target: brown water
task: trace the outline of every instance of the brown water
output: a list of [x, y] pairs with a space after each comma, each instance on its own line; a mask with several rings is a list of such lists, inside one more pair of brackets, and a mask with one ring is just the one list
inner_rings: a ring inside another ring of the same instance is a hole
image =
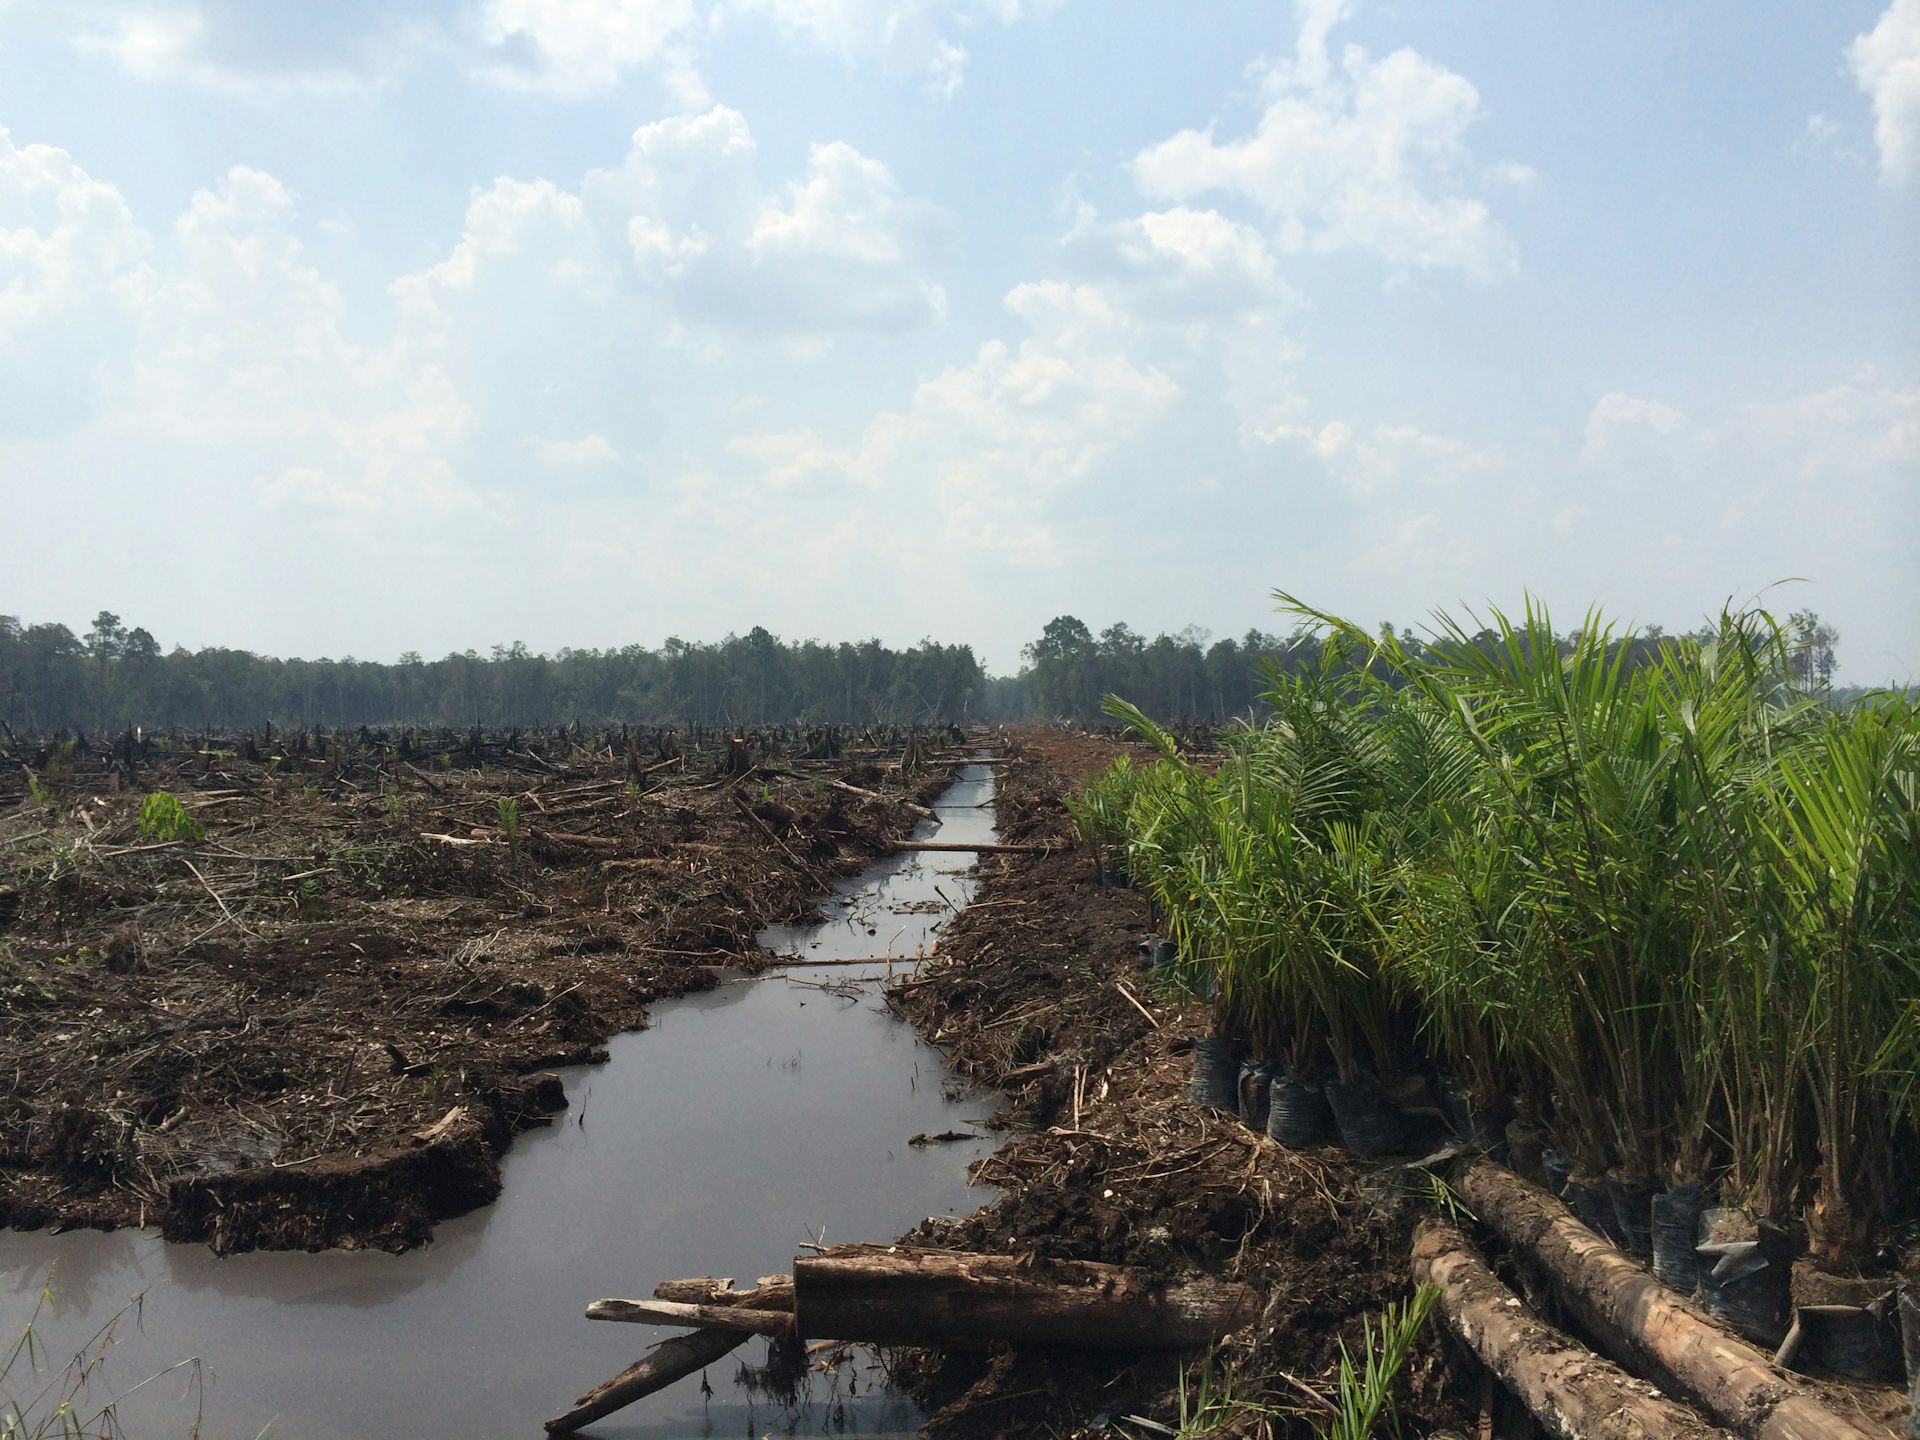
[[[145, 1293], [140, 1315], [123, 1318], [104, 1376], [113, 1392], [192, 1355], [203, 1360], [201, 1394], [183, 1399], [183, 1371], [141, 1391], [119, 1413], [132, 1440], [187, 1434], [199, 1408], [210, 1440], [541, 1436], [540, 1422], [634, 1360], [665, 1331], [584, 1321], [584, 1305], [595, 1297], [647, 1295], [659, 1279], [710, 1273], [751, 1279], [787, 1267], [803, 1243], [889, 1239], [930, 1214], [965, 1213], [989, 1197], [965, 1187], [966, 1166], [990, 1148], [984, 1140], [914, 1149], [913, 1135], [973, 1128], [992, 1108], [982, 1099], [947, 1101], [941, 1058], [881, 1008], [874, 982], [849, 999], [816, 986], [885, 976], [885, 966], [795, 970], [655, 1006], [652, 1029], [614, 1038], [608, 1063], [563, 1072], [572, 1106], [553, 1128], [519, 1136], [505, 1162], [505, 1192], [495, 1205], [440, 1226], [434, 1245], [412, 1254], [249, 1254], [220, 1259], [197, 1247], [168, 1246], [152, 1232], [0, 1234], [0, 1340], [12, 1347], [52, 1269], [51, 1296], [35, 1327], [55, 1368], [135, 1295]], [[910, 1435], [920, 1418], [906, 1401], [881, 1389], [870, 1361], [811, 1380], [809, 1401], [790, 1408], [738, 1387], [734, 1357], [710, 1367], [711, 1400], [691, 1378], [591, 1428], [592, 1436]], [[822, 926], [769, 930], [762, 942], [781, 952], [817, 957], [915, 954], [971, 895], [971, 854], [896, 856], [842, 889]], [[993, 839], [992, 773], [966, 767], [919, 833], [960, 841]], [[27, 1394], [17, 1361], [0, 1405]], [[736, 1353], [757, 1361], [759, 1340]]]

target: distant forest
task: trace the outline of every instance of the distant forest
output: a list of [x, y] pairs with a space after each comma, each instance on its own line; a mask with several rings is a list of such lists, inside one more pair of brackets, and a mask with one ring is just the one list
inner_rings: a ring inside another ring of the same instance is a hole
[[[1025, 666], [1014, 676], [990, 677], [969, 646], [926, 641], [898, 650], [874, 640], [839, 644], [783, 640], [759, 627], [712, 644], [669, 638], [660, 648], [566, 649], [546, 656], [517, 643], [426, 660], [411, 651], [392, 664], [352, 659], [281, 659], [220, 647], [164, 650], [150, 632], [103, 610], [83, 636], [58, 623], [28, 623], [0, 614], [0, 718], [22, 733], [147, 729], [413, 725], [446, 727], [621, 723], [749, 727], [783, 723], [906, 724], [940, 721], [1099, 720], [1101, 696], [1117, 692], [1163, 720], [1218, 723], [1251, 712], [1266, 686], [1269, 666], [1294, 671], [1319, 659], [1318, 640], [1260, 633], [1214, 641], [1199, 629], [1148, 639], [1120, 623], [1096, 633], [1076, 617], [1058, 616], [1024, 651]], [[1825, 683], [1832, 675], [1836, 634], [1809, 611], [1790, 620], [1808, 680]], [[1661, 633], [1656, 627], [1634, 643], [1645, 646]]]

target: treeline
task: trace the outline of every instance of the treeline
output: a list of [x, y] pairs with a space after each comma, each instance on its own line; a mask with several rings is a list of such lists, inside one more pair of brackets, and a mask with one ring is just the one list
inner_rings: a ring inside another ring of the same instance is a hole
[[[337, 727], [361, 724], [529, 726], [572, 722], [752, 727], [779, 723], [908, 724], [941, 721], [1050, 721], [1099, 724], [1101, 696], [1124, 693], [1166, 721], [1219, 723], [1254, 712], [1274, 673], [1294, 674], [1318, 664], [1322, 641], [1308, 632], [1284, 636], [1253, 631], [1216, 641], [1196, 628], [1148, 639], [1121, 622], [1096, 633], [1074, 616], [1059, 616], [1023, 651], [1024, 667], [1014, 676], [991, 677], [968, 646], [933, 642], [896, 649], [871, 639], [854, 644], [782, 640], [761, 627], [708, 644], [670, 638], [658, 650], [639, 646], [537, 653], [519, 642], [427, 660], [410, 651], [393, 664], [353, 659], [281, 659], [223, 647], [163, 649], [152, 633], [103, 610], [82, 636], [60, 623], [28, 623], [0, 614], [0, 718], [22, 732], [185, 727], [236, 729], [260, 725]], [[1830, 678], [1835, 636], [1805, 611], [1792, 619], [1810, 677]], [[1651, 649], [1658, 627], [1626, 644]], [[1410, 631], [1401, 630], [1401, 643], [1419, 648]]]
[[[1163, 721], [1218, 721], [1260, 713], [1275, 676], [1295, 676], [1319, 667], [1323, 656], [1324, 637], [1305, 627], [1283, 637], [1250, 629], [1241, 639], [1226, 638], [1208, 645], [1205, 633], [1191, 628], [1175, 638], [1162, 634], [1149, 642], [1122, 622], [1095, 634], [1080, 620], [1067, 615], [1049, 623], [1040, 639], [1025, 647], [1026, 668], [1019, 677], [1023, 717], [1095, 723], [1102, 717], [1102, 696], [1118, 694]], [[1838, 634], [1812, 611], [1800, 611], [1782, 627], [1800, 683], [1825, 690], [1832, 683]], [[1655, 625], [1609, 641], [1629, 669], [1652, 662], [1667, 634]], [[1376, 649], [1400, 648], [1417, 658], [1427, 652], [1411, 629], [1382, 622]], [[1353, 659], [1390, 684], [1395, 683], [1393, 669], [1376, 653], [1370, 660]], [[1483, 628], [1468, 638], [1485, 651], [1502, 643], [1495, 630]], [[1555, 638], [1560, 654], [1572, 654], [1582, 637], [1577, 629]], [[1705, 626], [1685, 637], [1703, 643], [1714, 638], [1714, 627]]]
[[83, 637], [59, 624], [23, 624], [0, 615], [0, 716], [22, 731], [183, 727], [340, 726], [363, 724], [530, 726], [580, 721], [751, 727], [786, 722], [895, 725], [978, 716], [989, 681], [970, 647], [926, 641], [898, 651], [871, 640], [854, 645], [780, 641], [761, 627], [712, 645], [670, 639], [660, 648], [564, 649], [549, 657], [517, 643], [426, 660], [411, 651], [394, 664], [352, 659], [280, 659], [222, 647], [163, 651], [150, 633], [103, 611]]

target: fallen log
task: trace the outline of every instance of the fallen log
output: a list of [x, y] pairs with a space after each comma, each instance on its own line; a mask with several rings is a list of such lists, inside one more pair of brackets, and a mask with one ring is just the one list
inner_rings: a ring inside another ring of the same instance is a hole
[[653, 1300], [601, 1299], [587, 1307], [588, 1319], [694, 1327], [692, 1333], [660, 1345], [645, 1359], [581, 1398], [572, 1409], [546, 1424], [550, 1434], [568, 1433], [693, 1372], [753, 1334], [968, 1348], [1014, 1343], [1147, 1349], [1198, 1349], [1253, 1321], [1259, 1298], [1249, 1286], [1204, 1278], [1172, 1284], [1140, 1271], [1084, 1262], [1030, 1262], [1015, 1258], [891, 1247], [843, 1246], [795, 1262], [793, 1276], [765, 1276], [750, 1290], [735, 1290], [731, 1278], [699, 1277], [661, 1282]]
[[931, 819], [936, 814], [932, 808], [903, 800], [890, 801], [888, 797], [872, 790], [856, 786], [844, 781], [835, 779], [827, 782], [831, 788], [862, 798], [882, 803], [895, 803], [912, 812]]
[[610, 1380], [585, 1393], [566, 1413], [544, 1422], [548, 1434], [569, 1434], [700, 1370], [739, 1347], [750, 1337], [746, 1332], [707, 1329], [669, 1338], [655, 1346], [648, 1355]]
[[[549, 1434], [567, 1434], [635, 1402], [725, 1356], [748, 1339], [750, 1331], [709, 1328], [670, 1338], [654, 1346], [647, 1356], [617, 1376], [583, 1395], [569, 1411], [545, 1423]], [[753, 1289], [735, 1290], [731, 1277], [697, 1277], [663, 1282], [655, 1287], [656, 1300], [762, 1311], [792, 1311], [793, 1288], [791, 1275], [763, 1276]]]
[[890, 848], [905, 852], [933, 852], [958, 853], [962, 852], [1026, 854], [1031, 853], [1047, 853], [1052, 847], [1038, 844], [1006, 842], [978, 842], [974, 843], [906, 840], [897, 842]]
[[527, 834], [532, 840], [553, 846], [581, 848], [593, 850], [618, 850], [628, 843], [620, 838], [552, 831], [529, 827]]
[[1464, 1234], [1452, 1225], [1429, 1221], [1418, 1227], [1411, 1250], [1414, 1281], [1441, 1288], [1440, 1306], [1450, 1328], [1510, 1390], [1548, 1433], [1562, 1440], [1644, 1440], [1669, 1436], [1679, 1440], [1725, 1440], [1726, 1432], [1532, 1315], [1515, 1295], [1495, 1277]]
[[715, 1329], [778, 1337], [792, 1335], [795, 1317], [792, 1311], [754, 1310], [727, 1305], [610, 1298], [593, 1301], [587, 1308], [586, 1317], [591, 1320]]
[[1001, 1343], [1142, 1349], [1184, 1349], [1204, 1346], [1253, 1321], [1259, 1299], [1249, 1286], [1206, 1278], [1171, 1283], [1137, 1270], [1088, 1262], [1050, 1261], [894, 1247], [844, 1246], [794, 1262], [795, 1328], [802, 1337], [973, 1349]]
[[1483, 1159], [1462, 1171], [1457, 1187], [1476, 1217], [1547, 1269], [1567, 1307], [1616, 1359], [1668, 1391], [1695, 1401], [1737, 1433], [1752, 1440], [1886, 1440], [1887, 1431], [1875, 1432], [1825, 1406], [1814, 1394], [1782, 1377], [1764, 1353], [1719, 1329], [1617, 1249], [1583, 1225], [1549, 1194], [1501, 1167]]
[[654, 1287], [654, 1297], [659, 1300], [687, 1303], [723, 1305], [768, 1311], [792, 1311], [794, 1302], [794, 1282], [790, 1273], [763, 1277], [749, 1290], [735, 1290], [731, 1278], [697, 1277], [661, 1282]]
[[934, 957], [927, 955], [895, 955], [891, 956], [869, 956], [834, 958], [774, 957], [770, 968], [783, 969], [813, 967], [840, 967], [869, 965], [911, 966]]
[[[948, 759], [931, 757], [923, 758], [918, 768], [962, 767], [975, 765], [984, 766], [993, 766], [1011, 763], [1007, 757], [995, 757]], [[902, 767], [902, 762], [898, 761], [882, 762], [879, 768], [889, 771], [899, 771]]]

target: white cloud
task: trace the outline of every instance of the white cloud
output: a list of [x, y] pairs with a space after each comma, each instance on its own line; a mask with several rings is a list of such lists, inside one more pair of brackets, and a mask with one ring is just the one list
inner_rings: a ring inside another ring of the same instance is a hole
[[935, 95], [952, 96], [964, 82], [968, 53], [960, 37], [983, 24], [1012, 25], [1053, 8], [1059, 0], [323, 0], [0, 0], [0, 31], [9, 24], [56, 37], [78, 52], [143, 81], [178, 84], [248, 100], [269, 100], [289, 94], [339, 94], [379, 86], [420, 56], [437, 57], [504, 89], [573, 99], [602, 94], [639, 74], [652, 74], [678, 109], [696, 113], [713, 103], [699, 69], [708, 43], [734, 19], [766, 20], [795, 45], [918, 82]]
[[527, 436], [527, 444], [530, 451], [541, 464], [556, 469], [572, 469], [602, 466], [617, 462], [621, 458], [618, 450], [604, 434], [592, 433], [572, 439], [560, 439], [538, 436]]
[[1495, 447], [1478, 447], [1450, 437], [1435, 435], [1406, 424], [1376, 425], [1362, 435], [1347, 421], [1335, 420], [1317, 427], [1290, 426], [1269, 438], [1303, 446], [1358, 498], [1403, 503], [1409, 496], [1431, 497], [1447, 493], [1457, 499], [1463, 483], [1503, 471], [1509, 463], [1505, 455]]
[[1442, 559], [1441, 547], [1438, 542], [1441, 531], [1440, 519], [1434, 512], [1424, 512], [1399, 521], [1389, 538], [1367, 545], [1361, 554], [1361, 565], [1370, 572], [1401, 577], [1409, 573], [1431, 573]]
[[1181, 206], [1142, 214], [1121, 222], [1103, 223], [1084, 210], [1064, 242], [1068, 256], [1096, 273], [1136, 314], [1172, 320], [1202, 321], [1292, 304], [1295, 296], [1282, 280], [1272, 251], [1260, 231], [1214, 212]]
[[817, 475], [844, 475], [851, 471], [856, 461], [849, 453], [832, 449], [812, 430], [759, 434], [737, 437], [728, 442], [729, 453], [748, 459], [774, 489], [786, 489], [802, 483]]
[[419, 2], [396, 5], [377, 0], [331, 0], [322, 8], [305, 0], [16, 0], [0, 9], [0, 22], [11, 20], [60, 37], [79, 54], [103, 60], [137, 80], [180, 84], [246, 99], [266, 99], [289, 93], [332, 94], [362, 89], [388, 78], [436, 31], [432, 14]]
[[1663, 401], [1632, 396], [1620, 391], [1612, 391], [1601, 397], [1590, 412], [1585, 425], [1582, 460], [1589, 463], [1596, 461], [1618, 448], [1625, 438], [1638, 434], [1669, 436], [1683, 432], [1687, 422], [1682, 412]]
[[970, 364], [953, 366], [918, 385], [905, 409], [876, 415], [853, 444], [835, 449], [810, 432], [749, 436], [733, 444], [734, 452], [755, 461], [769, 484], [782, 487], [824, 472], [834, 472], [863, 488], [931, 500], [950, 540], [1030, 567], [1058, 557], [1062, 547], [1048, 519], [1053, 500], [1092, 479], [1101, 464], [1159, 421], [1181, 395], [1172, 377], [1129, 353], [1139, 334], [1137, 325], [1098, 288], [1052, 281], [1019, 285], [1006, 296], [1006, 306], [1028, 331], [1016, 347], [996, 339], [980, 346]]
[[1729, 428], [1798, 451], [1800, 472], [1808, 480], [1829, 472], [1846, 472], [1874, 466], [1920, 466], [1920, 386], [1906, 387], [1886, 381], [1871, 367], [1842, 381], [1782, 400], [1749, 404], [1737, 411]]
[[0, 128], [0, 434], [53, 434], [82, 424], [114, 389], [153, 278], [149, 260], [151, 246], [117, 188], [91, 177], [65, 150], [42, 144], [15, 145], [7, 131]]
[[65, 152], [48, 146], [15, 147], [0, 131], [0, 370], [8, 382], [0, 402], [0, 440], [69, 434], [120, 439], [140, 470], [169, 456], [210, 456], [202, 481], [226, 503], [289, 500], [368, 510], [399, 499], [445, 505], [460, 498], [448, 454], [464, 427], [465, 412], [442, 372], [393, 346], [365, 347], [349, 339], [341, 294], [310, 263], [288, 229], [295, 199], [276, 178], [237, 166], [216, 186], [196, 192], [166, 237], [143, 232], [116, 187], [88, 176]]
[[963, 86], [969, 53], [951, 32], [989, 23], [1011, 25], [1054, 8], [1059, 0], [719, 0], [714, 13], [719, 24], [736, 15], [766, 17], [783, 35], [853, 63], [876, 63], [892, 73], [920, 75], [928, 91], [948, 99]]
[[692, 94], [703, 96], [683, 41], [698, 18], [692, 0], [484, 0], [480, 16], [481, 35], [498, 57], [484, 70], [489, 78], [509, 87], [580, 96], [611, 88], [638, 67], [664, 62], [681, 76], [681, 85]]
[[1870, 583], [1909, 570], [1908, 556], [1920, 538], [1912, 478], [1920, 466], [1920, 383], [1890, 381], [1875, 370], [1865, 369], [1834, 382], [1789, 395], [1725, 407], [1704, 423], [1689, 422], [1669, 405], [1610, 396], [1617, 422], [1599, 448], [1590, 441], [1582, 453], [1578, 486], [1607, 496], [1611, 506], [1648, 516], [1653, 531], [1698, 550], [1705, 573], [1750, 575], [1755, 585], [1801, 575], [1825, 585]]
[[761, 180], [758, 149], [744, 116], [724, 106], [699, 115], [674, 116], [639, 127], [620, 166], [588, 172], [575, 192], [544, 178], [528, 181], [504, 177], [472, 197], [462, 237], [443, 261], [394, 282], [394, 295], [425, 332], [457, 323], [503, 332], [502, 314], [522, 318], [527, 333], [567, 334], [569, 353], [557, 357], [559, 374], [582, 363], [583, 351], [642, 337], [718, 362], [732, 346], [781, 345], [789, 356], [818, 358], [836, 335], [859, 331], [895, 332], [935, 323], [945, 314], [945, 292], [923, 273], [934, 219], [929, 207], [902, 194], [887, 167], [844, 144], [816, 145], [801, 176], [774, 190]]
[[548, 257], [547, 279], [563, 283], [580, 279], [588, 268], [589, 248], [581, 199], [543, 178], [529, 182], [501, 176], [485, 191], [476, 191], [468, 206], [463, 234], [447, 258], [417, 276], [405, 276], [394, 282], [394, 292], [405, 304], [431, 306], [433, 295], [471, 290], [483, 267], [519, 253], [534, 252]]
[[18, 341], [26, 331], [48, 317], [106, 291], [118, 291], [129, 298], [139, 282], [148, 245], [118, 189], [90, 177], [65, 150], [42, 144], [15, 145], [8, 130], [0, 127], [0, 345]]
[[1846, 54], [1857, 84], [1871, 98], [1882, 176], [1891, 183], [1903, 186], [1920, 174], [1920, 0], [1893, 0], [1872, 30], [1854, 39]]
[[[1377, 60], [1357, 45], [1346, 46], [1335, 65], [1326, 36], [1349, 9], [1337, 0], [1302, 0], [1296, 7], [1300, 28], [1294, 57], [1267, 63], [1263, 75], [1264, 108], [1251, 136], [1220, 141], [1213, 130], [1185, 130], [1139, 153], [1131, 163], [1136, 180], [1147, 194], [1182, 201], [1216, 191], [1239, 196], [1264, 211], [1282, 248], [1288, 252], [1366, 249], [1402, 270], [1453, 269], [1487, 279], [1515, 269], [1515, 247], [1481, 200], [1463, 192], [1472, 171], [1465, 135], [1479, 115], [1479, 93], [1467, 79], [1405, 48]], [[1494, 172], [1508, 184], [1520, 179], [1524, 167], [1506, 166]]]
[[124, 409], [110, 418], [116, 428], [187, 448], [221, 450], [228, 475], [266, 498], [363, 510], [416, 502], [440, 509], [472, 499], [457, 477], [453, 452], [468, 423], [468, 412], [442, 368], [398, 342], [370, 348], [351, 339], [339, 288], [314, 268], [289, 230], [296, 199], [275, 177], [247, 167], [234, 167], [218, 187], [197, 192], [174, 226], [173, 243], [143, 314]]
[[766, 189], [759, 175], [758, 147], [744, 116], [724, 106], [699, 115], [670, 117], [636, 129], [626, 160], [617, 168], [590, 172], [581, 190], [589, 219], [602, 230], [619, 235], [631, 260], [631, 279], [669, 298], [677, 317], [732, 333], [818, 338], [850, 330], [896, 331], [939, 321], [945, 312], [945, 292], [922, 273], [936, 219], [931, 208], [902, 194], [888, 167], [841, 142], [815, 144], [802, 175], [776, 190]]

